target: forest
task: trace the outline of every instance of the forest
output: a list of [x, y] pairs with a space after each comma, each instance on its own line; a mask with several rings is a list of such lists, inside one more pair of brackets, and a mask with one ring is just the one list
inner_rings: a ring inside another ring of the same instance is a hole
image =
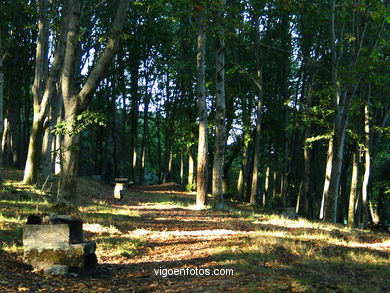
[[389, 224], [390, 211], [389, 78], [389, 17], [388, 1], [289, 1], [285, 0], [171, 1], [148, 0], [142, 1], [39, 1], [1, 1], [0, 80], [2, 147], [2, 164], [24, 170], [24, 183], [35, 183], [39, 172], [59, 175], [63, 177], [59, 201], [72, 206], [77, 201], [76, 176], [97, 175], [106, 183], [117, 177], [127, 177], [138, 185], [177, 182], [197, 192], [197, 204], [222, 209], [226, 200], [242, 201], [272, 209], [293, 207], [299, 215], [309, 218], [366, 226], [367, 222]]
[[[385, 292], [389, 290], [390, 204], [390, 14], [389, 0], [131, 0], [0, 0], [0, 292], [150, 292], [222, 292]], [[46, 276], [26, 270], [27, 250], [24, 224], [29, 224], [33, 213], [53, 221], [53, 214], [81, 217], [85, 236], [95, 242], [97, 269], [91, 273], [66, 267], [66, 277]], [[195, 268], [203, 272], [234, 271], [234, 276], [173, 277], [166, 274], [179, 268], [187, 272]], [[125, 182], [121, 201], [112, 197], [114, 182]]]
[[75, 176], [98, 175], [107, 182], [117, 177], [128, 177], [136, 184], [154, 184], [175, 181], [197, 191], [197, 205], [210, 204], [220, 210], [226, 200], [242, 201], [272, 209], [294, 207], [298, 214], [308, 218], [367, 226], [367, 222], [387, 224], [390, 216], [389, 97], [389, 16], [388, 1], [221, 1], [119, 1], [90, 1], [1, 1], [1, 37], [0, 98], [2, 102], [2, 156], [4, 165], [24, 169], [24, 183], [35, 183], [39, 172], [45, 175], [56, 174], [63, 177], [60, 195], [61, 201], [72, 206], [77, 200]]

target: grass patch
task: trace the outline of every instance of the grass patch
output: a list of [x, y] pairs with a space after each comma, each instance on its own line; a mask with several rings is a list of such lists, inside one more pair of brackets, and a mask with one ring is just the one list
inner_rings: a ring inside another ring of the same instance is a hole
[[104, 251], [104, 253], [113, 256], [120, 256], [129, 257], [134, 255], [138, 253], [140, 249], [145, 245], [145, 241], [141, 238], [136, 238], [114, 237], [106, 237], [97, 239], [98, 250]]

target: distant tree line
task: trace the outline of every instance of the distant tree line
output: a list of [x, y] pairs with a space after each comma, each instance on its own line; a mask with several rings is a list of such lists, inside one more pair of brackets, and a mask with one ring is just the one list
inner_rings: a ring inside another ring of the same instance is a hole
[[59, 204], [73, 207], [77, 202], [76, 175], [100, 175], [106, 182], [118, 177], [126, 177], [138, 184], [177, 182], [197, 192], [197, 205], [202, 208], [209, 204], [223, 210], [226, 199], [245, 202], [271, 209], [294, 207], [298, 215], [310, 218], [367, 226], [369, 222], [390, 224], [390, 148], [389, 137], [390, 87], [389, 4], [387, 0], [310, 1], [306, 0], [186, 0], [101, 1], [97, 0], [16, 0], [0, 2], [0, 104], [1, 156], [3, 164], [24, 169], [24, 183], [35, 184], [41, 171], [45, 177], [54, 174], [61, 177]]

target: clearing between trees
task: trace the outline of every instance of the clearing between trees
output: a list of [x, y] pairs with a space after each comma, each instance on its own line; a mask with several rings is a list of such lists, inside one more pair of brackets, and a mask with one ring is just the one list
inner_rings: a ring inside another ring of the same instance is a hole
[[[78, 215], [83, 219], [85, 238], [97, 241], [98, 266], [95, 270], [67, 276], [53, 276], [33, 271], [23, 262], [22, 229], [28, 215], [51, 213], [50, 204], [55, 198], [56, 182], [46, 183], [42, 189], [42, 182], [35, 188], [20, 183], [23, 174], [19, 171], [6, 169], [4, 173], [4, 184], [0, 199], [0, 292], [226, 292], [389, 292], [390, 288], [390, 234], [347, 228], [340, 225], [312, 222], [302, 219], [292, 220], [245, 205], [229, 203], [224, 211], [205, 210], [201, 211], [195, 209], [195, 195], [185, 192], [178, 185], [170, 184], [154, 186], [135, 186], [128, 189], [123, 200], [118, 201], [113, 198], [113, 187], [83, 178], [79, 178], [80, 205]], [[174, 276], [174, 269], [182, 269], [182, 275]], [[215, 275], [232, 273], [233, 275]]]

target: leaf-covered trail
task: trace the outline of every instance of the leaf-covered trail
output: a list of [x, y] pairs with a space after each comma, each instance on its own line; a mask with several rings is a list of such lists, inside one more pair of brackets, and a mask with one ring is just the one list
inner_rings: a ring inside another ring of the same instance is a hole
[[385, 277], [389, 272], [390, 237], [386, 234], [358, 233], [344, 229], [340, 226], [328, 226], [301, 220], [293, 221], [262, 214], [253, 215], [237, 212], [199, 211], [193, 208], [194, 196], [169, 186], [131, 188], [122, 201], [113, 200], [109, 186], [99, 198], [91, 200], [79, 209], [84, 220], [85, 239], [97, 241], [98, 267], [93, 271], [70, 276], [49, 276], [29, 270], [21, 261], [21, 253], [11, 253], [0, 249], [0, 292], [226, 292], [320, 292], [359, 291], [384, 292], [390, 289], [389, 280]]

